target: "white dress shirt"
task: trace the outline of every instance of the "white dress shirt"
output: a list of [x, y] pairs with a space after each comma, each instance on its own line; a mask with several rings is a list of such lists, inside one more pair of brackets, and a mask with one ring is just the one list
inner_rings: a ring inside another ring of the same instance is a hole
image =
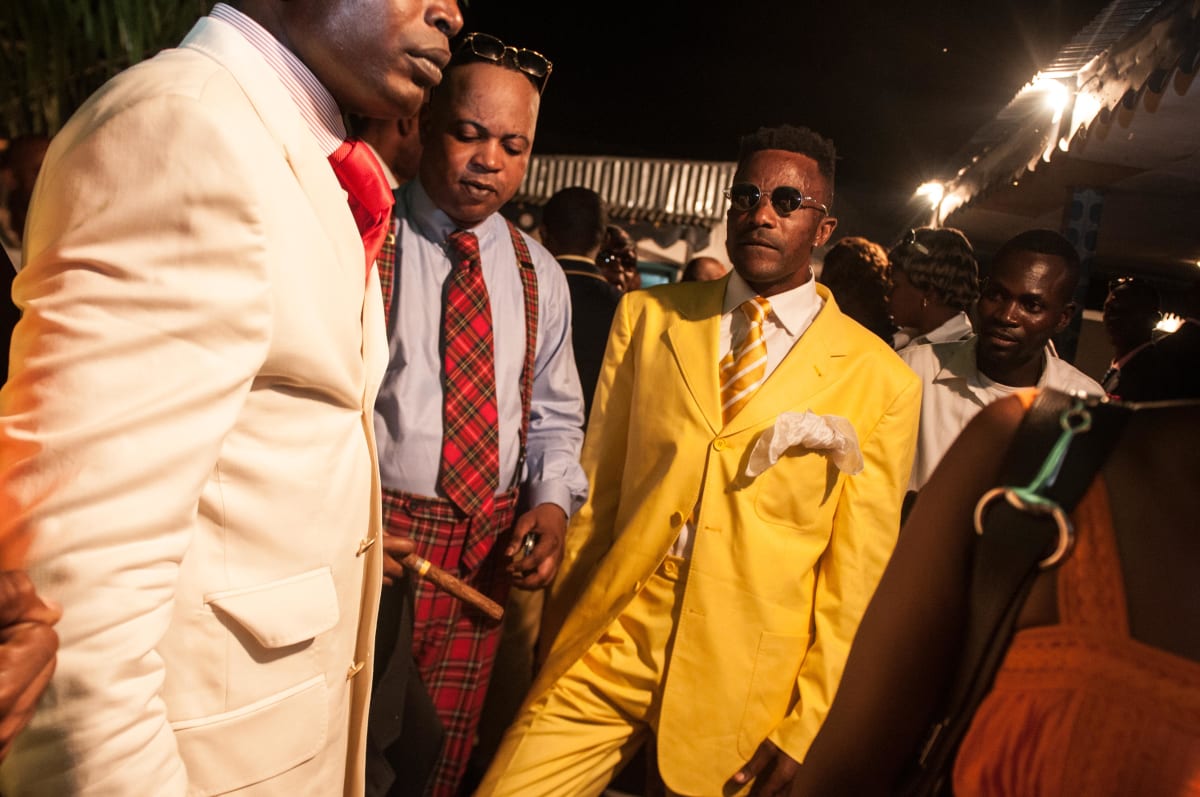
[[[919, 490], [928, 480], [945, 453], [969, 421], [987, 405], [1020, 389], [995, 382], [981, 373], [976, 364], [977, 336], [966, 340], [909, 347], [897, 353], [922, 379], [923, 391], [918, 442], [908, 490]], [[1047, 356], [1037, 387], [1099, 395], [1105, 394], [1099, 384], [1060, 358]]]
[[[441, 349], [443, 294], [452, 267], [444, 241], [457, 227], [432, 201], [416, 178], [397, 190], [396, 214], [399, 220], [389, 338], [389, 365], [375, 405], [375, 425], [382, 481], [385, 488], [427, 496], [438, 496], [437, 479], [443, 436], [443, 399]], [[539, 298], [538, 334], [526, 462], [519, 481], [528, 487], [531, 507], [551, 501], [570, 516], [586, 498], [587, 481], [578, 460], [583, 437], [583, 400], [571, 342], [571, 312], [568, 286], [561, 266], [547, 250], [526, 236], [536, 273]], [[526, 349], [524, 295], [513, 245], [506, 221], [498, 212], [471, 229], [479, 241], [482, 268], [492, 314], [499, 425], [500, 493], [518, 483], [519, 432], [522, 415], [520, 380]]]

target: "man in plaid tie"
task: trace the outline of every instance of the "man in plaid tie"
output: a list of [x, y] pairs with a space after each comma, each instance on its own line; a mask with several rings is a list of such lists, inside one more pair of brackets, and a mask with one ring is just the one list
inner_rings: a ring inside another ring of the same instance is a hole
[[[840, 312], [830, 293], [811, 278], [811, 250], [826, 243], [837, 222], [832, 217], [834, 154], [832, 144], [807, 129], [784, 126], [746, 136], [730, 197], [726, 246], [735, 271], [721, 280], [668, 285], [626, 294], [617, 310], [582, 455], [591, 493], [570, 527], [563, 570], [554, 586], [543, 634], [562, 623], [552, 648], [478, 793], [482, 795], [600, 795], [615, 768], [648, 736], [656, 740], [658, 770], [670, 794], [783, 793], [829, 708], [854, 632], [896, 540], [900, 507], [915, 442], [920, 385], [887, 344]], [[803, 417], [815, 432], [853, 428], [845, 442], [864, 458], [862, 470], [837, 462], [822, 434], [789, 436], [786, 425]]]
[[[457, 51], [421, 119], [422, 158], [417, 177], [397, 190], [389, 318], [390, 365], [374, 410], [384, 495], [385, 549], [397, 559], [411, 550], [502, 604], [511, 586], [538, 590], [553, 580], [562, 556], [567, 518], [583, 502], [587, 484], [577, 460], [582, 442], [583, 403], [570, 340], [570, 296], [561, 267], [544, 248], [505, 221], [497, 210], [517, 192], [533, 145], [541, 89], [551, 68], [544, 56], [471, 33]], [[412, 658], [446, 734], [427, 793], [449, 797], [456, 793], [470, 752], [499, 637], [500, 624], [422, 579], [416, 580], [412, 643], [406, 647], [404, 631], [378, 643], [377, 663], [384, 674], [372, 710], [372, 737], [378, 736], [400, 779], [395, 793], [412, 794], [416, 785], [404, 757], [406, 727], [394, 727], [397, 703]], [[390, 560], [385, 571], [394, 583], [384, 589], [384, 607], [404, 604], [410, 584], [398, 562]], [[520, 550], [527, 535], [533, 549]]]

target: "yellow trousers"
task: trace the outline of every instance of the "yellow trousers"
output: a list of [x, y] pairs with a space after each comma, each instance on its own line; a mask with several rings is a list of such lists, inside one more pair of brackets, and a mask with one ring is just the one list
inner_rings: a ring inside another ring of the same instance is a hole
[[630, 604], [582, 658], [575, 662], [561, 678], [520, 716], [509, 729], [477, 793], [477, 797], [578, 797], [601, 794], [615, 773], [631, 757], [647, 734], [656, 732], [661, 691], [683, 594], [685, 565], [681, 559], [669, 556]]

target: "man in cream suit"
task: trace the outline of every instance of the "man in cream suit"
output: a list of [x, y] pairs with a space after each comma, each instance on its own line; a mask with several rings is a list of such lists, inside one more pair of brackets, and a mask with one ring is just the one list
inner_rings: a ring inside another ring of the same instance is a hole
[[59, 667], [38, 714], [0, 771], [4, 795], [359, 794], [362, 790], [363, 744], [375, 611], [381, 577], [379, 495], [371, 412], [387, 353], [377, 274], [328, 156], [343, 148], [342, 109], [390, 117], [413, 114], [449, 56], [448, 39], [462, 24], [455, 0], [246, 0], [236, 8], [219, 3], [180, 45], [114, 78], [83, 106], [52, 143], [32, 204], [14, 295], [24, 314], [14, 336], [12, 376], [0, 397], [0, 539], [10, 567], [27, 546], [29, 571], [40, 593], [61, 605]]
[[783, 793], [831, 703], [854, 632], [896, 540], [900, 505], [914, 449], [921, 386], [885, 343], [842, 314], [826, 289], [814, 283], [808, 262], [813, 248], [826, 242], [837, 222], [827, 214], [833, 192], [833, 144], [804, 128], [780, 127], [746, 136], [730, 199], [727, 247], [735, 272], [719, 281], [674, 285], [626, 294], [616, 314], [583, 453], [590, 497], [573, 521], [553, 603], [568, 613], [522, 713], [510, 729], [479, 793], [483, 795], [595, 795], [648, 734], [656, 737], [658, 769], [670, 794], [709, 795], [747, 791], [757, 776], [756, 794]]

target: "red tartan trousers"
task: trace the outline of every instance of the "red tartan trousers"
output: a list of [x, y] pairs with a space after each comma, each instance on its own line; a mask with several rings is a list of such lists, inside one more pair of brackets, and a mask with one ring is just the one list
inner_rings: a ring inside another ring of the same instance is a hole
[[[491, 675], [501, 624], [420, 578], [416, 585], [414, 613], [413, 654], [419, 673], [443, 725], [446, 740], [425, 794], [431, 797], [453, 797], [466, 768]], [[384, 532], [414, 538], [418, 555], [462, 579], [503, 606], [509, 590], [504, 553], [515, 520], [517, 497], [516, 489], [497, 497], [492, 512], [465, 519], [449, 501], [384, 489], [383, 494]]]

